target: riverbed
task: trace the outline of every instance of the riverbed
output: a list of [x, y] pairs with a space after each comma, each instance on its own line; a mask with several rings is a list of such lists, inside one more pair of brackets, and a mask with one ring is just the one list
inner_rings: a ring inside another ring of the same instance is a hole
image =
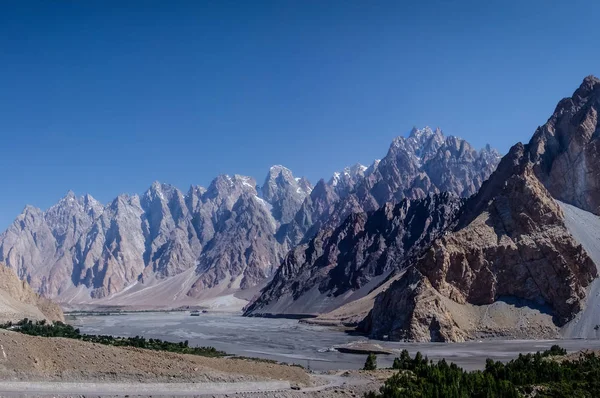
[[[82, 333], [121, 336], [141, 336], [172, 341], [188, 340], [190, 345], [211, 346], [234, 355], [271, 359], [292, 364], [296, 363], [314, 370], [349, 369], [360, 369], [364, 364], [366, 355], [341, 353], [333, 350], [333, 346], [368, 340], [365, 336], [352, 335], [326, 327], [303, 324], [291, 319], [246, 318], [236, 314], [207, 313], [192, 317], [188, 312], [142, 312], [140, 313], [77, 316], [70, 324], [80, 328]], [[557, 343], [571, 352], [586, 349], [600, 350], [600, 340], [573, 339], [569, 340], [491, 340], [462, 343], [413, 343], [372, 341], [388, 349], [397, 350], [406, 349], [413, 355], [418, 351], [435, 360], [443, 358], [469, 370], [483, 368], [486, 358], [506, 361], [523, 353], [544, 350]], [[378, 355], [378, 362], [381, 367], [390, 366], [395, 355]]]

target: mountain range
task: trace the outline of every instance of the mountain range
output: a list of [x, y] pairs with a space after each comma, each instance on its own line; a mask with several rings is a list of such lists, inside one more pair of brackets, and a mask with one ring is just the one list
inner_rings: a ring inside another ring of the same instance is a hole
[[[305, 178], [297, 178], [284, 166], [271, 166], [261, 187], [252, 177], [220, 175], [206, 188], [194, 185], [185, 193], [170, 185], [156, 182], [142, 195], [120, 195], [108, 204], [101, 204], [88, 194], [78, 198], [72, 191], [46, 211], [28, 205], [0, 237], [0, 259], [41, 294], [67, 305], [91, 303], [98, 304], [172, 307], [213, 301], [219, 297], [228, 299], [217, 302], [242, 304], [276, 275], [282, 262], [287, 263], [290, 250], [338, 227], [353, 213], [374, 211], [388, 203], [399, 203], [408, 199], [423, 199], [432, 194], [450, 192], [454, 196], [466, 197], [475, 193], [496, 167], [500, 154], [490, 147], [477, 151], [467, 142], [456, 137], [445, 137], [440, 130], [414, 128], [407, 137], [395, 138], [385, 156], [368, 167], [358, 164], [333, 175], [329, 181], [321, 180], [314, 186]], [[353, 289], [389, 271], [389, 266], [370, 268], [349, 282], [342, 282], [334, 289]]]
[[589, 75], [571, 96], [560, 101], [548, 121], [537, 129], [527, 144], [516, 143], [504, 157], [488, 146], [476, 151], [468, 142], [427, 127], [393, 140], [386, 155], [367, 167], [357, 164], [313, 185], [281, 165], [271, 167], [261, 187], [252, 177], [220, 175], [207, 188], [192, 186], [185, 194], [169, 184], [154, 183], [143, 195], [122, 195], [105, 205], [86, 195], [78, 198], [71, 192], [46, 211], [27, 206], [0, 238], [0, 259], [40, 294], [68, 305], [107, 305], [170, 308], [183, 305], [245, 306], [245, 315], [315, 317], [304, 322], [352, 326], [373, 338], [418, 341], [461, 341], [491, 337], [514, 338], [600, 338], [600, 184], [597, 172], [600, 168], [600, 80]]
[[273, 280], [247, 309], [246, 315], [272, 315], [287, 312], [318, 316], [314, 323], [340, 323], [356, 327], [373, 338], [418, 341], [461, 341], [491, 337], [516, 338], [598, 338], [600, 311], [600, 189], [598, 173], [600, 162], [600, 131], [598, 120], [600, 105], [600, 80], [590, 75], [572, 95], [560, 101], [550, 119], [535, 132], [529, 144], [515, 144], [476, 194], [461, 202], [448, 194], [404, 201], [395, 207], [387, 205], [376, 211], [353, 215], [331, 233], [322, 232], [289, 254]]

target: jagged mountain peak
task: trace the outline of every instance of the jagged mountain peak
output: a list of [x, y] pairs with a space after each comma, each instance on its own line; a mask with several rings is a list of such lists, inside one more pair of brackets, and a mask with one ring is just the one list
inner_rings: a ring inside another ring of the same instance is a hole
[[279, 165], [272, 165], [269, 169], [269, 175], [276, 175], [274, 176], [284, 173], [282, 174], [287, 174], [291, 175], [292, 171], [288, 168], [282, 165], [278, 164]]
[[366, 175], [369, 168], [359, 163], [353, 164], [355, 165], [345, 167], [341, 172], [339, 171], [334, 172], [328, 183], [332, 187], [333, 187], [339, 196], [343, 197], [347, 196]]
[[[295, 177], [290, 169], [284, 166], [280, 165], [274, 165], [270, 167], [263, 185], [263, 191], [268, 190], [264, 192], [267, 196], [271, 193], [268, 191], [273, 189], [278, 186], [281, 187], [285, 185], [290, 185], [294, 186], [299, 184], [302, 182], [303, 185], [310, 184], [305, 177]], [[305, 194], [309, 193], [303, 190], [303, 191], [304, 195]]]
[[181, 192], [174, 186], [166, 183], [162, 183], [158, 181], [154, 181], [148, 190], [143, 195], [144, 199], [152, 200], [157, 198], [163, 200], [169, 200], [174, 195]]
[[76, 212], [91, 212], [96, 213], [100, 212], [103, 205], [89, 194], [86, 194], [78, 198], [75, 193], [70, 189], [58, 202], [46, 210], [44, 213], [46, 217], [58, 217], [59, 212], [61, 214]]
[[223, 174], [216, 177], [209, 186], [204, 195], [208, 198], [225, 197], [233, 195], [237, 197], [243, 192], [247, 192], [256, 194], [256, 181], [251, 177], [234, 174], [233, 177], [227, 174]]
[[22, 214], [42, 214], [43, 212], [44, 211], [35, 206], [27, 204], [23, 209], [21, 213]]
[[295, 180], [297, 181], [300, 188], [303, 191], [307, 194], [311, 194], [313, 187], [309, 180], [305, 177], [296, 177]]
[[426, 140], [436, 135], [442, 135], [442, 131], [438, 126], [435, 130], [431, 129], [428, 125], [420, 129], [415, 126], [410, 132], [408, 136], [408, 138], [413, 138], [417, 140]]
[[190, 185], [187, 195], [194, 194], [200, 196], [204, 193], [206, 192], [206, 188], [203, 187], [199, 185]]
[[272, 205], [272, 214], [276, 221], [283, 224], [289, 223], [299, 209], [305, 199], [312, 192], [312, 186], [308, 180], [303, 177], [297, 179], [289, 169], [281, 165], [275, 165], [270, 168], [263, 185], [261, 191], [263, 199]]
[[129, 195], [131, 194], [120, 194], [111, 202], [109, 206], [112, 208], [117, 208], [120, 206], [135, 205], [133, 206], [141, 207], [141, 200], [139, 196], [140, 195], [135, 194]]

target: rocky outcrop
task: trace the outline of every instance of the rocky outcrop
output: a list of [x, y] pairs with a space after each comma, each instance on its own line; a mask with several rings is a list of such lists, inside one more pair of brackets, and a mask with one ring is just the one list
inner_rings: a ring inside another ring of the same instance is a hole
[[64, 316], [62, 311], [58, 305], [43, 297], [34, 292], [32, 288], [24, 281], [20, 280], [14, 271], [0, 263], [0, 322], [4, 323], [9, 321], [14, 322], [27, 318], [35, 320], [64, 321]]
[[[456, 220], [463, 200], [447, 193], [414, 200], [404, 200], [395, 206], [389, 203], [375, 212], [351, 214], [337, 229], [322, 229], [309, 243], [298, 246], [287, 255], [271, 283], [264, 289], [259, 298], [248, 307], [245, 315], [257, 315], [269, 313], [297, 314], [301, 307], [302, 312], [312, 314], [326, 312], [346, 302], [350, 293], [352, 300], [358, 299], [361, 294], [354, 294], [373, 281], [378, 281], [400, 267], [405, 257], [417, 252], [437, 238]], [[323, 306], [323, 299], [317, 296], [329, 297], [327, 306]]]
[[[528, 145], [516, 144], [502, 161], [497, 170], [465, 207], [464, 213], [454, 231], [435, 242], [423, 255], [413, 260], [404, 276], [378, 297], [370, 314], [361, 327], [373, 336], [422, 341], [460, 341], [491, 332], [482, 328], [482, 324], [464, 319], [465, 308], [472, 306], [489, 308], [505, 298], [517, 299], [532, 311], [543, 309], [553, 320], [556, 335], [559, 327], [572, 319], [585, 308], [588, 287], [598, 275], [596, 264], [567, 228], [563, 211], [554, 197], [594, 212], [597, 210], [594, 194], [595, 175], [587, 168], [594, 164], [595, 131], [599, 128], [595, 116], [598, 105], [597, 95], [600, 82], [594, 78], [587, 78], [571, 98], [562, 100], [547, 124], [539, 128]], [[547, 331], [528, 330], [529, 324], [522, 319], [502, 331], [504, 336], [544, 337]]]

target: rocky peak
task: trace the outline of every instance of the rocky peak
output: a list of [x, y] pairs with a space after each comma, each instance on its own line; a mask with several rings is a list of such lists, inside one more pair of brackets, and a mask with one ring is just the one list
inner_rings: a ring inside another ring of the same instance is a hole
[[204, 194], [207, 190], [205, 188], [197, 185], [191, 185], [185, 197], [185, 201], [188, 208], [192, 213], [197, 210], [200, 203], [201, 203], [201, 199]]
[[61, 241], [69, 234], [75, 239], [77, 234], [83, 229], [88, 227], [96, 216], [101, 212], [102, 206], [88, 195], [91, 201], [86, 202], [85, 197], [77, 198], [73, 191], [69, 190], [65, 196], [59, 200], [59, 202], [51, 207], [44, 213], [44, 217], [47, 224], [50, 225], [54, 236]]
[[597, 171], [600, 166], [600, 139], [598, 113], [600, 109], [600, 80], [592, 76], [588, 76], [570, 98], [566, 98], [560, 101], [553, 114], [544, 125], [538, 128], [530, 141], [527, 149], [529, 158], [534, 165], [534, 170], [537, 176], [544, 184], [554, 197], [568, 203], [598, 215], [600, 214], [600, 181], [597, 177]]
[[175, 187], [169, 184], [161, 183], [155, 180], [152, 184], [148, 190], [143, 194], [142, 199], [142, 203], [149, 203], [157, 200], [161, 202], [168, 202], [176, 195], [180, 194], [179, 190]]
[[307, 195], [311, 193], [313, 188], [313, 187], [309, 180], [305, 177], [299, 177], [295, 178], [298, 184], [302, 191], [304, 191]]
[[290, 170], [280, 165], [276, 165], [271, 167], [265, 179], [262, 189], [263, 198], [272, 205], [272, 216], [279, 222], [285, 224], [291, 221], [305, 199], [310, 193], [312, 188], [306, 179], [296, 179]]
[[380, 159], [376, 159], [365, 171], [365, 175], [368, 176], [372, 174], [377, 168], [381, 160]]
[[362, 180], [366, 175], [368, 168], [357, 162], [355, 165], [349, 167], [345, 167], [342, 172], [335, 172], [328, 183], [332, 187], [333, 187], [337, 194], [342, 198], [346, 196], [355, 188], [356, 184]]
[[241, 193], [246, 191], [255, 194], [257, 193], [255, 180], [250, 177], [246, 177], [235, 175], [232, 177], [228, 175], [218, 175], [211, 183], [202, 197], [202, 202], [228, 203], [229, 209], [237, 199]]

